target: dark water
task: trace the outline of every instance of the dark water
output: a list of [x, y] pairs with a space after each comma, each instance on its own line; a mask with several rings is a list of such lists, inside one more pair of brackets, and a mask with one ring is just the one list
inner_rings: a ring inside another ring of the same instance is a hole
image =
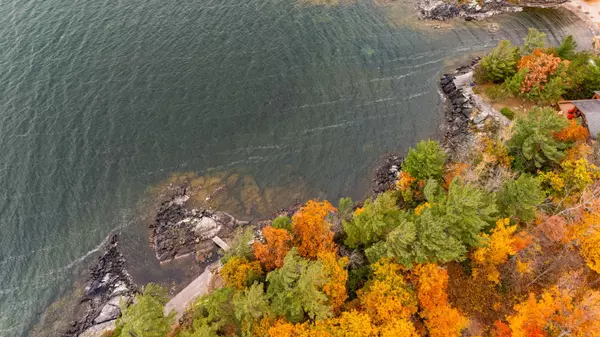
[[[251, 176], [261, 188], [302, 182], [305, 196], [335, 199], [343, 195], [363, 196], [375, 161], [386, 151], [403, 151], [420, 139], [437, 136], [441, 105], [435, 82], [447, 60], [489, 48], [502, 38], [521, 40], [530, 25], [547, 32], [552, 41], [569, 33], [583, 39], [588, 33], [572, 16], [552, 11], [530, 12], [494, 19], [502, 25], [498, 33], [489, 33], [485, 23], [459, 24], [454, 31], [419, 30], [412, 25], [412, 4], [398, 4], [392, 9], [362, 1], [341, 6], [316, 6], [291, 0], [181, 0], [177, 1], [5, 0], [0, 3], [0, 205], [0, 336], [25, 336], [47, 307], [69, 288], [76, 272], [85, 267], [109, 232], [115, 230], [138, 234], [138, 243], [145, 241], [135, 221], [147, 187], [159, 183], [175, 172], [192, 171], [200, 173], [235, 170]], [[275, 196], [285, 203], [292, 197], [282, 192]], [[148, 254], [140, 253], [139, 263], [148, 263]]]

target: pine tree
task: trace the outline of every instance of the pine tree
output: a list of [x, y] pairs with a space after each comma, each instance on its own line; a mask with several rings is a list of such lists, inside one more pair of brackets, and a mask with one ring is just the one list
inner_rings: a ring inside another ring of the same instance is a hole
[[329, 280], [325, 275], [322, 263], [318, 262], [311, 262], [298, 256], [296, 248], [293, 248], [285, 257], [283, 266], [279, 269], [270, 272], [267, 276], [267, 281], [269, 285], [267, 289], [267, 296], [271, 302], [271, 310], [274, 315], [285, 317], [288, 322], [303, 322], [307, 317], [313, 319], [323, 319], [332, 315], [332, 308], [327, 305], [328, 301], [328, 297], [323, 293], [322, 288]]
[[534, 28], [528, 28], [528, 34], [524, 40], [524, 44], [522, 48], [522, 52], [524, 55], [532, 53], [535, 49], [540, 49], [545, 47], [547, 43], [547, 38], [546, 34]]
[[340, 199], [338, 203], [338, 213], [343, 221], [351, 221], [352, 218], [353, 208], [354, 203], [350, 197], [345, 197]]
[[119, 332], [117, 336], [122, 337], [136, 336], [151, 337], [164, 337], [170, 332], [171, 326], [174, 322], [174, 313], [164, 317], [164, 306], [167, 300], [165, 295], [165, 291], [153, 283], [147, 285], [141, 295], [136, 295], [135, 303], [123, 309], [122, 315], [117, 322], [117, 329]]
[[528, 222], [532, 221], [535, 217], [537, 206], [541, 204], [545, 199], [545, 195], [541, 187], [539, 179], [535, 177], [524, 174], [514, 181], [506, 181], [502, 186], [496, 197], [498, 209], [502, 217], [516, 217], [521, 221]]
[[223, 253], [223, 258], [220, 260], [225, 264], [231, 257], [236, 256], [250, 260], [254, 258], [253, 251], [251, 244], [254, 238], [254, 233], [252, 228], [248, 227], [244, 228], [240, 227], [236, 231], [229, 250]]
[[410, 149], [406, 158], [402, 164], [402, 170], [408, 172], [413, 177], [419, 180], [426, 180], [430, 178], [441, 179], [443, 174], [443, 166], [446, 160], [446, 154], [437, 141], [428, 140], [430, 141], [420, 141], [415, 148]]
[[283, 229], [291, 233], [292, 231], [292, 222], [290, 217], [283, 215], [274, 219], [271, 225], [271, 227], [279, 229]]
[[352, 221], [343, 223], [344, 229], [347, 236], [345, 242], [349, 247], [354, 248], [360, 245], [368, 246], [375, 242], [384, 238], [393, 228], [399, 224], [404, 214], [396, 204], [396, 199], [393, 192], [389, 191], [379, 195], [374, 202], [369, 199], [365, 201], [364, 205], [359, 213], [355, 215]]
[[572, 35], [568, 35], [566, 38], [564, 38], [560, 45], [556, 50], [556, 54], [562, 59], [567, 60], [572, 60], [575, 56], [575, 51], [577, 47], [577, 43]]
[[425, 188], [425, 194], [431, 201], [428, 207], [423, 207], [419, 214], [401, 220], [395, 229], [388, 234], [385, 241], [379, 242], [366, 250], [365, 252], [370, 261], [374, 262], [383, 257], [395, 258], [400, 264], [409, 267], [416, 263], [435, 262], [443, 263], [455, 260], [462, 260], [469, 247], [479, 245], [481, 241], [479, 235], [482, 230], [489, 226], [496, 211], [495, 205], [489, 202], [482, 191], [469, 185], [465, 185], [456, 178], [449, 186], [448, 196], [444, 195], [436, 181], [432, 180], [428, 181]]
[[268, 315], [269, 307], [269, 303], [264, 292], [264, 286], [260, 283], [254, 283], [253, 285], [241, 292], [236, 293], [233, 299], [233, 306], [236, 319], [241, 327], [242, 334], [244, 337], [248, 337], [252, 336], [252, 329], [254, 325], [258, 323], [260, 319]]
[[535, 172], [539, 169], [547, 168], [559, 163], [564, 157], [564, 151], [569, 145], [554, 138], [554, 134], [568, 126], [568, 120], [562, 116], [558, 115], [552, 108], [539, 108], [535, 107], [526, 116], [517, 118], [514, 123], [514, 132], [512, 137], [507, 144], [511, 153], [515, 159], [514, 165], [518, 169], [528, 172]]
[[478, 67], [483, 74], [484, 79], [496, 83], [500, 83], [514, 75], [517, 71], [517, 62], [519, 58], [519, 48], [511, 45], [510, 41], [502, 40], [489, 54], [483, 57]]

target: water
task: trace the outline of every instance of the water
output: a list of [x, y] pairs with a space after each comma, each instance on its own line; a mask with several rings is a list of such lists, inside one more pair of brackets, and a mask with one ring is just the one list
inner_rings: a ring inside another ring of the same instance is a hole
[[[574, 17], [552, 11], [529, 12], [493, 19], [501, 24], [501, 31], [489, 34], [485, 23], [460, 23], [453, 31], [420, 30], [410, 18], [412, 3], [383, 7], [364, 1], [336, 6], [317, 6], [292, 0], [181, 0], [176, 2], [152, 0], [103, 1], [81, 0], [5, 0], [0, 3], [0, 199], [0, 337], [26, 336], [47, 306], [66, 292], [78, 271], [88, 266], [91, 258], [108, 233], [116, 229], [144, 241], [144, 232], [134, 225], [147, 188], [178, 172], [194, 171], [200, 174], [235, 170], [253, 178], [260, 188], [301, 185], [302, 196], [335, 199], [343, 195], [364, 196], [375, 161], [388, 151], [404, 152], [419, 139], [438, 136], [441, 105], [435, 81], [448, 60], [492, 47], [499, 38], [521, 39], [530, 25], [544, 30], [553, 41], [571, 32], [582, 39], [587, 33]], [[274, 199], [291, 203], [292, 195], [279, 190]], [[150, 254], [140, 254], [138, 263], [149, 263]]]

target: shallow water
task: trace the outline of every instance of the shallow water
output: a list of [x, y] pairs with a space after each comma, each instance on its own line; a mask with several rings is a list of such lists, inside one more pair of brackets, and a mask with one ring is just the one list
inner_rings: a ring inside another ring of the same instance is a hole
[[[451, 31], [422, 30], [411, 18], [413, 7], [409, 2], [382, 7], [363, 1], [336, 6], [320, 6], [289, 0], [183, 0], [179, 1], [135, 0], [109, 2], [85, 0], [8, 0], [0, 3], [0, 149], [0, 336], [26, 336], [47, 306], [68, 290], [76, 274], [86, 267], [109, 232], [119, 230], [138, 247], [145, 247], [145, 239], [137, 218], [148, 187], [167, 179], [172, 173], [193, 171], [199, 175], [233, 171], [252, 178], [262, 193], [285, 204], [298, 197], [338, 198], [343, 195], [364, 196], [375, 161], [388, 151], [402, 152], [420, 139], [437, 136], [442, 106], [435, 81], [449, 60], [492, 47], [500, 38], [521, 39], [530, 25], [547, 32], [553, 41], [571, 32], [583, 40], [587, 32], [574, 17], [551, 11], [534, 11], [493, 19], [501, 24], [501, 31], [490, 34], [485, 23], [460, 23]], [[153, 265], [151, 253], [143, 249], [129, 255], [134, 264]], [[302, 195], [285, 191], [298, 185]]]

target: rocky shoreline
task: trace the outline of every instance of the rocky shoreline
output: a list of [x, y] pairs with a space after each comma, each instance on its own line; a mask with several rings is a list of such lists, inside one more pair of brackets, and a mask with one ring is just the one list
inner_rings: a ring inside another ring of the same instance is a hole
[[426, 19], [443, 21], [455, 18], [463, 18], [468, 21], [473, 20], [482, 20], [491, 16], [503, 13], [518, 12], [522, 11], [524, 7], [536, 7], [549, 8], [558, 7], [569, 0], [521, 0], [516, 4], [506, 0], [485, 0], [482, 2], [472, 1], [466, 4], [451, 0], [420, 0], [417, 6], [420, 19]]
[[470, 64], [458, 68], [452, 73], [443, 75], [439, 81], [439, 85], [444, 97], [446, 106], [445, 113], [445, 122], [442, 128], [444, 135], [442, 144], [448, 153], [451, 159], [457, 162], [462, 162], [469, 156], [474, 140], [474, 130], [483, 130], [483, 131], [496, 129], [501, 125], [507, 125], [511, 122], [490, 105], [484, 102], [482, 98], [473, 92], [472, 87], [474, 69], [480, 60], [480, 58], [474, 58]]
[[60, 336], [65, 337], [86, 337], [99, 336], [104, 332], [114, 329], [116, 320], [121, 314], [121, 305], [127, 305], [133, 301], [135, 295], [138, 291], [138, 287], [133, 282], [131, 277], [126, 269], [126, 261], [118, 249], [118, 236], [113, 235], [103, 254], [98, 258], [98, 262], [90, 269], [90, 277], [84, 289], [84, 294], [75, 309], [75, 319], [70, 323], [71, 327]]

